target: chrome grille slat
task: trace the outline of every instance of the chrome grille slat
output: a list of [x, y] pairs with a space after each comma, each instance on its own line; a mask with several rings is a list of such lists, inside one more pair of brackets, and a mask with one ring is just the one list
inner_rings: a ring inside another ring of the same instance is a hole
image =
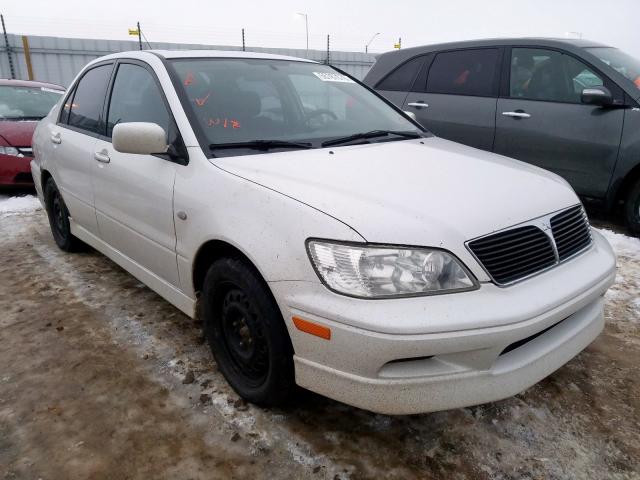
[[532, 221], [527, 225], [514, 227], [467, 242], [467, 246], [495, 283], [499, 285], [507, 285], [544, 271], [572, 257], [589, 247], [592, 241], [588, 219], [581, 205], [576, 205], [554, 215], [550, 214]]

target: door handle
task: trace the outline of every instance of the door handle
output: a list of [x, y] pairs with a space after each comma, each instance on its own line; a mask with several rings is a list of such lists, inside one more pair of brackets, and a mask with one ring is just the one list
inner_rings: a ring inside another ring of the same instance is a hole
[[417, 108], [425, 108], [429, 106], [427, 103], [421, 102], [411, 102], [406, 104], [408, 105], [406, 106]]
[[529, 118], [532, 116], [531, 115], [523, 111], [508, 111], [506, 112], [502, 112], [502, 115], [511, 117], [516, 118]]
[[59, 132], [57, 132], [52, 134], [51, 133], [50, 139], [52, 143], [56, 144], [60, 144], [61, 142], [61, 136]]
[[95, 152], [94, 155], [94, 159], [102, 163], [108, 163], [110, 162], [110, 158], [106, 150], [101, 150], [103, 151]]

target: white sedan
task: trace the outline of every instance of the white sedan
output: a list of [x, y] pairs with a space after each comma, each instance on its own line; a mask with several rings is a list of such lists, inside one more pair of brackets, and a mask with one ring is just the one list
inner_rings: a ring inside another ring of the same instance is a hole
[[296, 384], [342, 402], [378, 412], [396, 414], [425, 412], [494, 401], [520, 392], [556, 370], [592, 342], [603, 328], [603, 295], [615, 278], [615, 258], [607, 241], [591, 229], [578, 197], [563, 179], [541, 169], [434, 137], [409, 117], [347, 75], [331, 67], [300, 59], [254, 53], [207, 51], [145, 51], [113, 54], [93, 61], [77, 76], [64, 98], [39, 125], [35, 133], [32, 171], [38, 194], [48, 214], [55, 243], [65, 251], [75, 251], [85, 243], [98, 249], [189, 316], [202, 315], [205, 333], [221, 372], [241, 397], [261, 405], [275, 405], [289, 400]]

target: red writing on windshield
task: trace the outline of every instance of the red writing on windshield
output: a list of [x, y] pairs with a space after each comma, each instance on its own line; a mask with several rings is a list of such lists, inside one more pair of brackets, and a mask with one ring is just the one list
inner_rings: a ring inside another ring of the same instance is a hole
[[220, 118], [208, 118], [208, 127], [215, 127], [220, 126], [223, 128], [228, 128], [237, 129], [241, 128], [240, 122], [236, 119]]

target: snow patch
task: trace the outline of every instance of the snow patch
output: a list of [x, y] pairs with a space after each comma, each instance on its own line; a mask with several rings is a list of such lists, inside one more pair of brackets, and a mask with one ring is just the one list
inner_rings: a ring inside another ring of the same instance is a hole
[[624, 255], [636, 259], [640, 259], [640, 238], [636, 238], [622, 234], [614, 232], [608, 229], [595, 229], [607, 239], [615, 251], [617, 255]]
[[38, 199], [35, 195], [13, 196], [0, 195], [0, 216], [6, 216], [31, 213], [41, 209], [42, 207]]

